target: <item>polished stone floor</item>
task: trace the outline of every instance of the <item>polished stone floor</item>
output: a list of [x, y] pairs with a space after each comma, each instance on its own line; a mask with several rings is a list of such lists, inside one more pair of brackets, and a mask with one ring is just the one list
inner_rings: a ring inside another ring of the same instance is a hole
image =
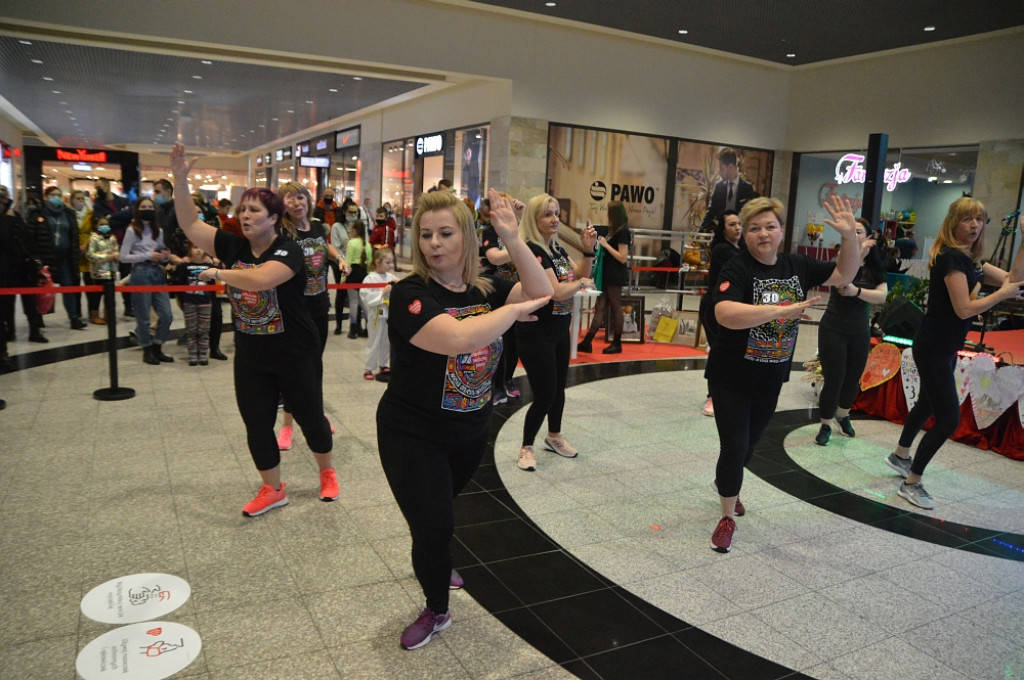
[[[325, 356], [325, 402], [333, 421], [341, 498], [330, 505], [317, 500], [316, 467], [300, 437], [282, 462], [291, 504], [250, 520], [239, 511], [259, 486], [235, 404], [230, 361], [189, 368], [182, 348], [170, 345], [176, 363], [150, 368], [133, 347], [118, 351], [119, 383], [137, 390], [127, 402], [97, 402], [92, 391], [110, 384], [103, 328], [73, 332], [50, 316], [47, 347], [17, 341], [11, 348], [20, 370], [0, 377], [0, 442], [0, 679], [74, 678], [77, 652], [112, 627], [89, 620], [78, 611], [82, 595], [106, 580], [136, 572], [177, 574], [193, 587], [189, 602], [165, 618], [195, 628], [203, 642], [202, 654], [175, 677], [204, 679], [403, 678], [642, 678], [999, 679], [1024, 677], [1024, 465], [989, 452], [947, 443], [925, 479], [939, 506], [933, 513], [918, 512], [895, 495], [896, 477], [881, 461], [899, 432], [891, 423], [856, 419], [857, 438], [836, 437], [828, 448], [814, 446], [814, 392], [798, 375], [784, 388], [778, 412], [748, 471], [742, 495], [747, 508], [728, 556], [710, 551], [710, 535], [719, 514], [710, 486], [717, 447], [714, 421], [699, 414], [705, 392], [698, 361], [628, 361], [571, 368], [564, 433], [582, 453], [573, 461], [541, 452], [538, 472], [524, 473], [514, 466], [528, 393], [498, 409], [492, 422], [494, 447], [458, 506], [453, 554], [467, 587], [452, 597], [453, 626], [421, 650], [403, 652], [396, 637], [423, 604], [409, 565], [407, 529], [391, 497], [377, 461], [373, 417], [383, 384], [361, 380], [364, 342], [332, 335]], [[814, 328], [803, 330], [797, 359], [814, 354]], [[233, 354], [230, 333], [222, 347]]]

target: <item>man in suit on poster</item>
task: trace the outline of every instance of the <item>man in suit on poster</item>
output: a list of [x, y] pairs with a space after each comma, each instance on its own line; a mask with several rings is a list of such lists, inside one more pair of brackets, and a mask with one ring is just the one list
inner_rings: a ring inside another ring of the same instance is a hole
[[738, 213], [748, 200], [759, 197], [752, 184], [739, 175], [736, 152], [730, 148], [725, 148], [719, 152], [719, 174], [721, 178], [714, 187], [709, 205], [701, 226], [701, 231], [712, 231], [725, 210], [733, 210]]

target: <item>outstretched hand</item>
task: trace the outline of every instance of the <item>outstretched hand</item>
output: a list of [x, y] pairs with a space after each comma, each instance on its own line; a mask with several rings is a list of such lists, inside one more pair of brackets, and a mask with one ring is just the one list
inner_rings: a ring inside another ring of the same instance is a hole
[[518, 220], [515, 213], [512, 200], [503, 196], [492, 187], [488, 192], [491, 211], [491, 222], [499, 238], [506, 244], [511, 242], [518, 238]]
[[790, 319], [811, 320], [812, 317], [806, 313], [806, 310], [821, 299], [819, 295], [806, 300], [783, 306], [776, 306], [782, 312], [777, 318], [781, 320], [786, 319]]
[[841, 198], [833, 194], [829, 201], [822, 202], [832, 219], [826, 219], [825, 222], [839, 233], [844, 238], [855, 236], [857, 223], [848, 199]]
[[172, 173], [176, 179], [187, 179], [193, 167], [198, 160], [198, 157], [194, 157], [190, 160], [187, 159], [184, 145], [179, 142], [175, 142], [170, 153], [170, 164]]

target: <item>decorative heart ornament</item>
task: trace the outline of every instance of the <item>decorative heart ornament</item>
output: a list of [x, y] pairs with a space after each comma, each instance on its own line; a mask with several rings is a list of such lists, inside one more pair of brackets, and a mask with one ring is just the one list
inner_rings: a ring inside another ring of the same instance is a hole
[[907, 347], [902, 354], [900, 368], [903, 389], [908, 411], [913, 408], [919, 398], [920, 390], [920, 377], [912, 353], [912, 348]]
[[958, 356], [957, 364], [954, 369], [954, 379], [957, 387], [959, 403], [962, 405], [969, 395], [970, 379], [970, 374], [969, 367], [972, 359], [968, 357]]
[[969, 392], [971, 397], [974, 416], [979, 430], [989, 427], [1011, 406], [1024, 395], [1024, 366], [1006, 366], [997, 369], [994, 360], [990, 355], [978, 354], [972, 361], [968, 371], [970, 378]]
[[889, 343], [880, 343], [870, 353], [863, 373], [860, 379], [861, 390], [867, 390], [878, 386], [894, 377], [900, 368], [901, 362], [900, 350], [894, 345]]

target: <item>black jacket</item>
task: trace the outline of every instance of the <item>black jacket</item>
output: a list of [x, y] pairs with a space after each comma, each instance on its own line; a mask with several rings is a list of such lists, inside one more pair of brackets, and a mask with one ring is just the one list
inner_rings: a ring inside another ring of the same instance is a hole
[[[43, 264], [54, 270], [56, 264], [55, 245], [49, 222], [46, 216], [47, 210], [43, 207], [33, 206], [29, 212], [25, 221], [34, 241], [36, 256]], [[79, 236], [76, 212], [64, 205], [63, 210], [68, 225], [65, 237], [70, 249], [77, 255], [79, 251]]]
[[33, 240], [23, 219], [18, 213], [11, 214], [0, 214], [0, 287], [35, 286], [38, 281], [38, 275], [41, 264], [36, 258]]

